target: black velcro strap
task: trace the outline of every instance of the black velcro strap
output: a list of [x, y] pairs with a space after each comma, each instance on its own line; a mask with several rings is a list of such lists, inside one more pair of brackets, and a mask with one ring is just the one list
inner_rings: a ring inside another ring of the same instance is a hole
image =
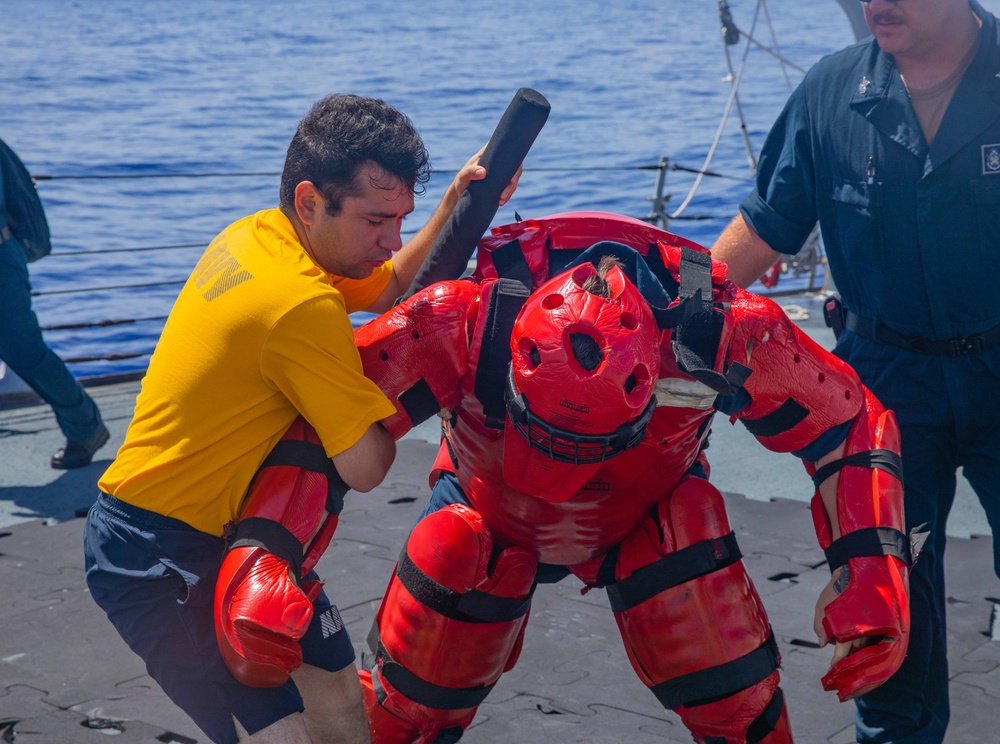
[[817, 490], [826, 479], [846, 466], [856, 466], [883, 470], [893, 476], [902, 483], [903, 482], [902, 463], [900, 455], [893, 450], [885, 449], [876, 449], [856, 453], [828, 463], [817, 469], [812, 478]]
[[710, 668], [687, 674], [655, 685], [650, 689], [664, 707], [673, 710], [682, 705], [692, 707], [722, 699], [762, 681], [778, 668], [778, 652], [776, 643], [772, 633], [762, 646], [741, 657]]
[[508, 622], [524, 616], [530, 607], [531, 595], [524, 599], [505, 598], [474, 590], [461, 593], [451, 590], [432, 579], [411, 560], [404, 545], [396, 570], [396, 575], [406, 589], [417, 601], [444, 616], [455, 620], [472, 623], [485, 623]]
[[911, 564], [910, 542], [905, 534], [895, 529], [886, 527], [873, 527], [860, 529], [846, 534], [831, 543], [825, 552], [831, 572], [846, 564], [850, 558], [890, 555], [898, 558], [908, 565]]
[[698, 290], [692, 298], [679, 299], [678, 303], [666, 309], [658, 308], [651, 308], [658, 325], [662, 329], [676, 328], [695, 315], [703, 311], [702, 295]]
[[[442, 710], [458, 710], [477, 707], [488, 695], [496, 684], [484, 685], [468, 688], [448, 688], [431, 683], [411, 672], [397, 662], [389, 654], [381, 643], [376, 654], [378, 672], [398, 691], [407, 698], [421, 705]], [[373, 680], [378, 675], [373, 672]]]
[[612, 609], [616, 614], [630, 609], [666, 590], [733, 564], [740, 560], [742, 556], [733, 531], [725, 536], [704, 540], [665, 556], [653, 563], [638, 570], [628, 577], [606, 587]]
[[682, 247], [679, 269], [680, 279], [677, 292], [678, 304], [666, 309], [654, 309], [654, 314], [661, 329], [675, 328], [688, 321], [696, 315], [713, 309], [713, 297], [711, 279], [711, 258], [707, 255], [686, 247]]
[[506, 388], [506, 378], [511, 359], [510, 341], [515, 320], [530, 292], [528, 287], [516, 280], [501, 278], [495, 284], [491, 292], [478, 359], [474, 390], [477, 399], [482, 403], [486, 419], [503, 420], [506, 414], [505, 392]]
[[303, 547], [299, 540], [283, 525], [273, 520], [257, 517], [247, 517], [236, 524], [230, 538], [229, 549], [240, 547], [258, 547], [288, 562], [292, 568], [295, 576], [300, 576], [303, 559]]
[[711, 258], [707, 253], [703, 253], [687, 247], [682, 247], [679, 269], [680, 280], [679, 297], [682, 300], [694, 297], [697, 291], [701, 289], [701, 301], [706, 310], [711, 308], [713, 295], [712, 291]]
[[788, 431], [801, 422], [809, 415], [809, 411], [800, 404], [788, 397], [778, 409], [758, 419], [751, 420], [741, 419], [747, 430], [755, 437], [772, 437]]
[[761, 741], [774, 730], [780, 719], [784, 706], [782, 689], [778, 687], [775, 691], [766, 709], [748, 726], [746, 734], [747, 744], [756, 744]]
[[527, 287], [531, 287], [533, 283], [530, 268], [526, 260], [519, 240], [515, 239], [501, 246], [490, 253], [490, 257], [497, 272], [498, 276], [516, 281]]
[[283, 439], [278, 442], [264, 460], [257, 472], [272, 466], [283, 466], [296, 467], [321, 474], [327, 478], [328, 486], [327, 511], [335, 515], [340, 514], [343, 508], [343, 497], [350, 489], [340, 476], [334, 464], [321, 444], [299, 440]]
[[442, 407], [434, 395], [428, 383], [421, 378], [407, 390], [398, 396], [401, 405], [414, 426], [424, 422], [440, 412]]

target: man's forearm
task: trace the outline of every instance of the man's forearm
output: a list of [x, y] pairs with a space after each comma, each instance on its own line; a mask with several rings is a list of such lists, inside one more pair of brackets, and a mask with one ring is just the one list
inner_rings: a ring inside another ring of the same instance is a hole
[[729, 266], [728, 278], [736, 285], [745, 288], [749, 286], [760, 277], [780, 258], [781, 254], [773, 250], [764, 240], [759, 237], [739, 213], [726, 228], [716, 241], [711, 250], [712, 257], [725, 263]]

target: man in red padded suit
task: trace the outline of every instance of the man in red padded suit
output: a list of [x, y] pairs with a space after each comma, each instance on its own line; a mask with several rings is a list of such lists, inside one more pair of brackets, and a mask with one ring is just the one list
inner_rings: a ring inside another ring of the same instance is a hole
[[[822, 643], [836, 646], [823, 685], [845, 701], [878, 686], [901, 664], [908, 631], [907, 579], [912, 550], [904, 533], [897, 425], [850, 368], [799, 331], [773, 302], [738, 288], [726, 279], [726, 266], [695, 244], [627, 217], [583, 211], [495, 228], [478, 246], [478, 269], [469, 279], [437, 282], [355, 332], [364, 368], [398, 409], [383, 425], [397, 438], [436, 413], [444, 420], [441, 448], [431, 473], [432, 497], [402, 551], [377, 616], [379, 640], [372, 670], [361, 672], [374, 742], [457, 742], [499, 677], [516, 663], [535, 586], [574, 574], [589, 587], [605, 587], [631, 664], [642, 682], [704, 744], [792, 741], [779, 680], [779, 654], [762, 604], [747, 574], [719, 492], [709, 482], [705, 448], [714, 411], [739, 419], [766, 448], [799, 456], [817, 484], [812, 509], [817, 536], [830, 564], [832, 577], [816, 604], [815, 629]], [[307, 463], [278, 457], [266, 463], [250, 491], [240, 519], [264, 522], [275, 537], [237, 546], [227, 564], [277, 555], [293, 569], [254, 585], [254, 572], [223, 568], [216, 597], [218, 637], [231, 670], [249, 684], [275, 684], [296, 667], [296, 636], [309, 610], [309, 588], [296, 586], [330, 541], [344, 490]], [[299, 421], [279, 446], [292, 447], [310, 437], [308, 424]]]

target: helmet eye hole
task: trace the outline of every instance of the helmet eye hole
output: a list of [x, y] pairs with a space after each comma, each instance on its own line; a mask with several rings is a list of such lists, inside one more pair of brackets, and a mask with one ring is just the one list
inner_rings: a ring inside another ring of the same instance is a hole
[[541, 305], [545, 310], [552, 310], [564, 305], [565, 298], [560, 294], [554, 293], [548, 295], [542, 300]]
[[572, 350], [574, 357], [585, 370], [592, 371], [596, 369], [604, 358], [604, 354], [598, 342], [588, 334], [578, 332], [569, 334]]
[[540, 364], [541, 360], [540, 354], [536, 345], [532, 345], [528, 352], [527, 357], [532, 368], [536, 368]]
[[626, 394], [627, 395], [631, 393], [634, 390], [637, 383], [636, 375], [633, 373], [628, 376], [625, 382], [623, 387]]

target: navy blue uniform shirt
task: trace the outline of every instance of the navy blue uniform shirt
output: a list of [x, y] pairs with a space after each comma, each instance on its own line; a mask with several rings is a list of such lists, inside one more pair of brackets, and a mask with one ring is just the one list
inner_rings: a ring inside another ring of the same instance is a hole
[[771, 130], [760, 157], [756, 190], [741, 204], [741, 213], [755, 232], [775, 250], [796, 254], [818, 218], [832, 273], [846, 306], [857, 314], [877, 319], [901, 333], [939, 339], [976, 334], [1000, 323], [1000, 292], [996, 286], [1000, 272], [1000, 48], [996, 18], [973, 1], [969, 4], [982, 21], [980, 48], [951, 100], [931, 147], [927, 145], [892, 56], [882, 52], [873, 39], [822, 59], [807, 74]]

